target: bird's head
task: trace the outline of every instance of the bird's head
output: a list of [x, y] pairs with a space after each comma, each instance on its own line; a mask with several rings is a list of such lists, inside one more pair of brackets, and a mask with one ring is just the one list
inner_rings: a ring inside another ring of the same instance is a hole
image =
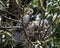
[[33, 14], [33, 10], [34, 9], [30, 8], [29, 9], [27, 12], [28, 15], [32, 15]]

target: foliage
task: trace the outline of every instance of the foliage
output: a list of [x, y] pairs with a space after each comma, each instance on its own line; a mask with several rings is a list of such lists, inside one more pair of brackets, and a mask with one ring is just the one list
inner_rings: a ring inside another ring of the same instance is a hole
[[[1, 48], [60, 48], [60, 36], [59, 38], [60, 34], [60, 0], [45, 0], [47, 1], [41, 0], [9, 0], [3, 1], [5, 0], [2, 1], [0, 0], [0, 7], [1, 5], [0, 10], [0, 17], [1, 19], [2, 17], [2, 21], [0, 18], [0, 43]], [[34, 12], [33, 13], [31, 16], [30, 21], [27, 23], [30, 23], [25, 25], [23, 21], [25, 20], [23, 20], [24, 18], [23, 18], [27, 13], [27, 11], [31, 8], [32, 8]], [[38, 21], [37, 18], [36, 20], [37, 16], [39, 16]], [[22, 26], [21, 23], [19, 22], [22, 22]], [[22, 21], [20, 21], [21, 19], [22, 19]], [[22, 28], [19, 27], [23, 26], [22, 27]], [[39, 24], [38, 26], [36, 25]], [[16, 35], [17, 34], [19, 35]]]

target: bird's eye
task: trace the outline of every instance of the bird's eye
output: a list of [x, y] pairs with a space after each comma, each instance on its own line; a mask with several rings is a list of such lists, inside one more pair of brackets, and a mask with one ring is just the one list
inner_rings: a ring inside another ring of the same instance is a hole
[[31, 9], [30, 12], [32, 12]]

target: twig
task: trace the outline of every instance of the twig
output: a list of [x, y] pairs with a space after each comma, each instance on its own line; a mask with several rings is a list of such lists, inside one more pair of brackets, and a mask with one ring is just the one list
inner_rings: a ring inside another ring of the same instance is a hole
[[[9, 20], [11, 20], [17, 22], [19, 22], [19, 20], [14, 19], [6, 17], [6, 16], [2, 14], [0, 15]], [[21, 23], [21, 22], [20, 21], [20, 23]]]
[[18, 26], [14, 26], [12, 27], [0, 27], [0, 29], [12, 29], [23, 28]]
[[5, 10], [0, 10], [0, 12], [5, 12], [11, 15], [15, 16], [17, 15], [12, 14], [12, 13]]

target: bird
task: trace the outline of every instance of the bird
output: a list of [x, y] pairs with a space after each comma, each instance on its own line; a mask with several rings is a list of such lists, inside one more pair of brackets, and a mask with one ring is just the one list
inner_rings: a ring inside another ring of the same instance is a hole
[[35, 24], [35, 26], [39, 26], [39, 23], [41, 14], [39, 12], [36, 16], [35, 14], [35, 19], [36, 20], [32, 21], [32, 25], [31, 26], [32, 28]]
[[32, 20], [32, 23], [30, 23], [29, 28], [30, 30], [31, 28], [35, 31], [37, 31], [39, 24], [41, 18], [39, 17], [41, 17], [41, 13], [36, 13], [38, 14], [34, 15], [34, 19], [36, 20]]
[[[18, 44], [19, 44], [19, 43], [21, 39], [20, 39], [22, 31], [23, 31], [23, 28], [18, 28], [18, 27], [22, 27], [22, 23], [21, 25], [22, 19], [20, 19], [16, 26], [18, 26], [16, 30], [14, 33], [15, 39], [15, 43]], [[28, 23], [30, 19], [30, 17], [33, 13], [33, 9], [32, 8], [28, 8], [30, 9], [28, 10], [25, 16], [23, 16], [23, 24], [26, 24], [24, 25], [28, 24]]]

